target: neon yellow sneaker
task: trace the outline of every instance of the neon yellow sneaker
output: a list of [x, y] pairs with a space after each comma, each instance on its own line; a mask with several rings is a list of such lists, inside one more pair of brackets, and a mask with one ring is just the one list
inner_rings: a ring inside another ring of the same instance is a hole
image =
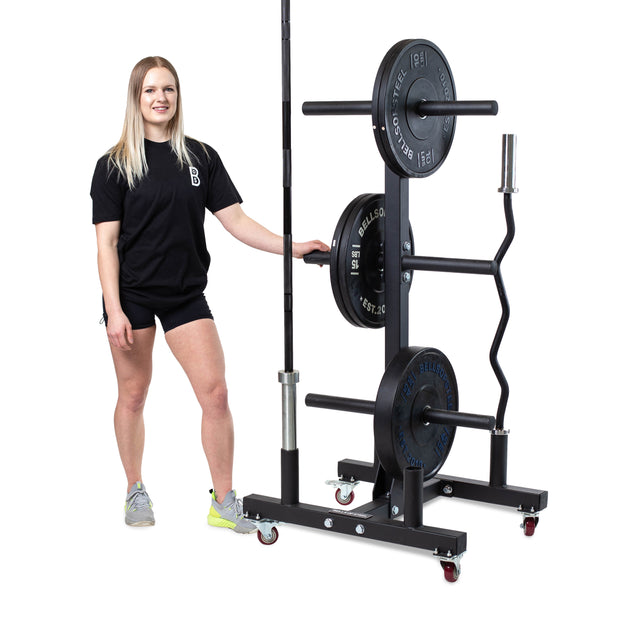
[[126, 497], [125, 510], [125, 523], [130, 526], [151, 526], [155, 525], [155, 520], [152, 508], [152, 503], [147, 493], [144, 485], [140, 482], [136, 482]]
[[228, 528], [237, 533], [251, 533], [256, 530], [255, 526], [245, 520], [243, 514], [242, 501], [236, 498], [236, 492], [232, 490], [227, 493], [222, 504], [219, 504], [216, 500], [216, 496], [213, 490], [209, 490], [212, 495], [212, 502], [208, 517], [208, 524], [212, 526]]

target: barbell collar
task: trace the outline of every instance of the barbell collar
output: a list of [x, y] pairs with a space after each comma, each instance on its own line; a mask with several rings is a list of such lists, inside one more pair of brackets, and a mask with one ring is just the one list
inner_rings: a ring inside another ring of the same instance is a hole
[[296, 385], [299, 381], [299, 372], [295, 370], [293, 371], [284, 371], [282, 370], [278, 372], [278, 379], [279, 383], [286, 385]]

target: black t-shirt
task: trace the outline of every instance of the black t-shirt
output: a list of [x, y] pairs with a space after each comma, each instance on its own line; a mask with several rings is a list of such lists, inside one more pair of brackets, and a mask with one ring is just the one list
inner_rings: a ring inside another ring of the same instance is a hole
[[132, 190], [117, 169], [103, 156], [97, 163], [91, 186], [91, 196], [93, 200], [93, 223], [121, 220], [118, 250], [120, 265], [120, 297], [149, 307], [167, 308], [179, 305], [202, 293], [206, 286], [210, 256], [207, 250], [204, 230], [205, 208], [214, 213], [233, 204], [243, 202], [215, 150], [187, 137], [186, 143], [193, 160], [190, 166], [180, 167], [169, 142], [157, 143], [145, 139], [145, 150], [148, 169], [147, 174]]

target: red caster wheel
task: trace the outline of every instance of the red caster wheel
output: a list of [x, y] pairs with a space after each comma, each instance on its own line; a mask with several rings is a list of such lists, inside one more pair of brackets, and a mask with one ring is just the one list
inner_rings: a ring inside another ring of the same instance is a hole
[[355, 497], [354, 491], [353, 493], [352, 491], [346, 499], [342, 497], [340, 488], [339, 490], [338, 488], [335, 493], [335, 498], [338, 503], [342, 505], [348, 505], [352, 503]]
[[441, 562], [441, 565], [444, 570], [444, 574], [445, 580], [452, 583], [457, 581], [459, 577], [459, 570], [453, 562]]
[[264, 534], [258, 529], [257, 535], [259, 542], [264, 545], [272, 545], [277, 541], [279, 536], [277, 528], [273, 527], [269, 534]]
[[537, 518], [531, 517], [526, 517], [523, 523], [524, 535], [529, 537], [534, 535], [537, 523]]

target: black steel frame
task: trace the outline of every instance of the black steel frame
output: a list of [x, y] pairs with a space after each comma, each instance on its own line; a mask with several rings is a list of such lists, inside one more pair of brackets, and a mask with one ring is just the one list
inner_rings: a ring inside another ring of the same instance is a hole
[[[301, 503], [299, 499], [298, 447], [283, 448], [281, 454], [281, 498], [253, 494], [244, 497], [244, 508], [247, 517], [258, 522], [284, 522], [362, 538], [387, 542], [433, 551], [440, 559], [457, 558], [466, 550], [467, 533], [422, 525], [423, 504], [439, 496], [452, 497], [516, 508], [525, 514], [536, 514], [547, 506], [548, 492], [507, 485], [507, 452], [508, 434], [503, 425], [508, 387], [497, 362], [497, 352], [508, 318], [508, 305], [500, 273], [500, 263], [513, 237], [514, 229], [510, 192], [504, 195], [507, 235], [493, 261], [460, 260], [411, 256], [407, 248], [411, 240], [409, 229], [409, 179], [397, 175], [386, 166], [385, 177], [385, 361], [387, 366], [400, 350], [408, 346], [409, 322], [409, 284], [403, 276], [409, 269], [494, 275], [503, 309], [503, 315], [491, 350], [490, 359], [502, 390], [495, 428], [484, 426], [479, 428], [491, 428], [490, 478], [488, 482], [442, 475], [424, 481], [422, 469], [406, 468], [402, 479], [389, 477], [375, 455], [372, 463], [346, 459], [338, 462], [338, 475], [342, 481], [373, 483], [372, 501], [353, 510], [346, 510]], [[283, 76], [283, 118], [285, 213], [285, 372], [281, 372], [281, 379], [293, 374], [292, 337], [291, 242], [291, 186], [289, 40], [289, 0], [282, 0]], [[370, 414], [374, 408], [374, 402], [343, 399], [342, 409]]]

